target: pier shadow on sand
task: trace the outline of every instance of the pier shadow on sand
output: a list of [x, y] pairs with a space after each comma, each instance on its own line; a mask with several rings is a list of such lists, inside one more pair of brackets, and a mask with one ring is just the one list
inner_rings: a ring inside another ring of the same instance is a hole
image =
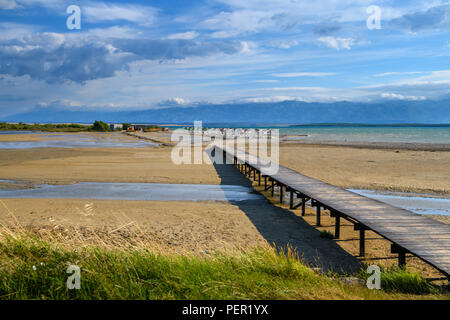
[[[347, 252], [335, 243], [333, 240], [321, 238], [319, 231], [310, 225], [300, 217], [288, 210], [271, 204], [267, 199], [259, 200], [229, 201], [243, 211], [259, 232], [268, 243], [273, 245], [279, 250], [285, 250], [288, 246], [296, 251], [303, 262], [312, 267], [320, 268], [324, 272], [332, 271], [339, 273], [350, 274], [360, 270], [362, 265], [357, 258]], [[214, 164], [215, 169], [221, 179], [221, 185], [239, 185], [248, 187], [253, 189], [252, 182], [243, 176], [233, 165], [225, 164]]]

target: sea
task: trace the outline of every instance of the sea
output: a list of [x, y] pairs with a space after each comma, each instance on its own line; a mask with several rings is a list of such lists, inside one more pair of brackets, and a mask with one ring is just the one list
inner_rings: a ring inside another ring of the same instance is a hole
[[296, 125], [275, 125], [221, 124], [206, 124], [203, 125], [204, 128], [243, 128], [278, 129], [281, 135], [285, 140], [345, 142], [378, 142], [387, 143], [391, 142], [396, 143], [450, 144], [450, 124], [434, 125], [429, 125], [423, 124], [417, 125], [413, 124], [409, 125], [362, 125], [354, 124], [350, 125], [336, 124]]

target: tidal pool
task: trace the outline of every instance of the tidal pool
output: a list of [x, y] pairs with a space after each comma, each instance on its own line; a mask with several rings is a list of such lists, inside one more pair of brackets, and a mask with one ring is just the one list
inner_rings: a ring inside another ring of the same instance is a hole
[[214, 185], [192, 184], [171, 184], [149, 183], [111, 183], [89, 182], [81, 182], [71, 185], [38, 185], [34, 188], [20, 189], [0, 189], [0, 198], [55, 198], [78, 199], [132, 200], [189, 201], [230, 201], [259, 200], [264, 199], [261, 195], [255, 192], [251, 188], [235, 185]]
[[364, 196], [401, 208], [411, 211], [418, 214], [434, 214], [450, 216], [450, 199], [448, 198], [438, 197], [430, 195], [404, 193], [398, 192], [375, 191], [371, 190], [360, 190], [350, 189], [348, 190]]
[[139, 139], [125, 138], [121, 133], [109, 133], [92, 135], [82, 134], [71, 134], [52, 133], [44, 135], [42, 140], [32, 141], [0, 141], [0, 149], [19, 149], [42, 148], [85, 148], [89, 147], [110, 148], [127, 148], [142, 147], [157, 146], [157, 144], [144, 140]]

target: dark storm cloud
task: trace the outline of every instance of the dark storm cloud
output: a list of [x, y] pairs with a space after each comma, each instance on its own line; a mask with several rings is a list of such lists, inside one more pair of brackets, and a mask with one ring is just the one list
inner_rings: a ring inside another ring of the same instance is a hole
[[330, 35], [335, 33], [341, 29], [341, 25], [337, 22], [331, 21], [327, 21], [329, 22], [323, 22], [315, 25], [312, 30], [314, 34], [325, 36]]
[[182, 59], [195, 56], [205, 56], [222, 53], [227, 54], [235, 54], [241, 50], [241, 43], [236, 41], [206, 42], [199, 42], [188, 40], [150, 40], [120, 39], [98, 42], [94, 39], [85, 40], [75, 39], [68, 40], [64, 36], [56, 34], [42, 34], [31, 37], [0, 42], [0, 74], [15, 76], [22, 76], [27, 75], [35, 79], [43, 80], [50, 83], [69, 81], [80, 83], [90, 80], [111, 77], [119, 70], [127, 70], [129, 62], [141, 60], [163, 60]]
[[144, 59], [155, 60], [160, 60], [183, 59], [187, 57], [198, 56], [205, 56], [222, 53], [229, 54], [233, 54], [238, 53], [241, 49], [243, 45], [238, 41], [199, 42], [188, 40], [178, 39], [180, 40], [150, 40], [128, 39], [118, 39], [113, 42], [114, 46], [123, 51], [135, 54], [135, 55]]
[[391, 20], [389, 24], [392, 26], [397, 27], [415, 32], [428, 29], [441, 29], [450, 30], [450, 5], [443, 5], [431, 8], [425, 11], [417, 12], [409, 14], [406, 14], [399, 18]]

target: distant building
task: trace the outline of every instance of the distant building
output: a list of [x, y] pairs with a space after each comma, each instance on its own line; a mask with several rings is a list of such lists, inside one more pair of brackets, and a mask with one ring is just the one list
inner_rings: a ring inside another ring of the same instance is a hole
[[147, 132], [156, 131], [161, 131], [162, 129], [158, 126], [154, 125], [142, 124], [134, 124], [133, 126], [135, 131], [143, 131]]
[[110, 130], [114, 131], [117, 130], [121, 130], [122, 128], [122, 124], [109, 124]]
[[143, 125], [137, 124], [133, 126], [135, 131], [144, 131], [147, 127], [147, 125]]

